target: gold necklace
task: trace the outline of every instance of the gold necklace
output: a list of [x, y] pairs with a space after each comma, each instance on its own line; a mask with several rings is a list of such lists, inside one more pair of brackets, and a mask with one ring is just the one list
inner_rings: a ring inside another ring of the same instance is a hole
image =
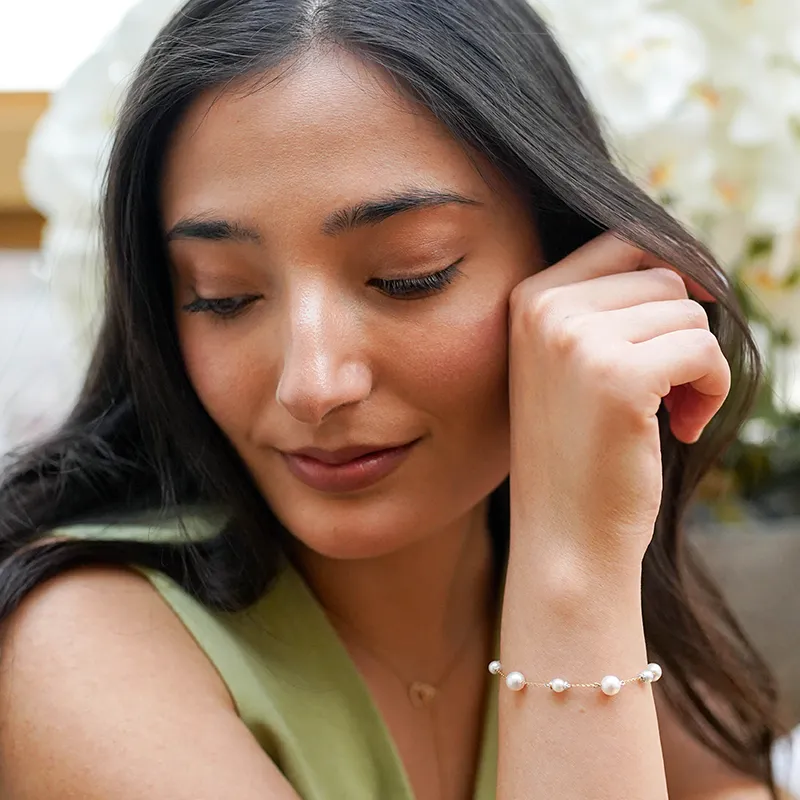
[[344, 619], [330, 611], [331, 616], [335, 616], [346, 627], [356, 634], [356, 645], [377, 662], [383, 666], [405, 687], [409, 701], [414, 708], [425, 712], [432, 726], [431, 734], [436, 763], [436, 771], [438, 782], [438, 796], [442, 799], [445, 795], [445, 778], [443, 770], [439, 739], [436, 727], [436, 707], [434, 703], [439, 693], [442, 684], [452, 673], [471, 640], [474, 627], [468, 627], [465, 637], [448, 663], [446, 668], [434, 683], [416, 680], [410, 681], [399, 673], [386, 658], [365, 644], [365, 638], [361, 632]]
[[435, 701], [443, 684], [453, 671], [470, 641], [473, 628], [469, 627], [464, 638], [440, 676], [433, 683], [419, 680], [411, 680], [400, 674], [387, 658], [365, 644], [364, 638], [360, 632], [344, 619], [335, 615], [342, 623], [357, 635], [356, 644], [371, 657], [391, 672], [405, 688], [410, 702], [414, 708], [421, 709], [427, 708]]
[[396, 670], [388, 660], [372, 648], [366, 646], [364, 639], [360, 632], [342, 618], [338, 617], [343, 624], [356, 634], [356, 644], [371, 657], [390, 671], [393, 676], [406, 688], [407, 695], [413, 708], [426, 711], [433, 726], [431, 734], [433, 741], [436, 764], [436, 772], [438, 781], [439, 797], [444, 797], [444, 790], [445, 782], [442, 768], [440, 748], [435, 725], [435, 711], [433, 704], [439, 693], [441, 685], [451, 674], [470, 641], [473, 629], [469, 627], [463, 640], [448, 663], [446, 668], [436, 681], [432, 683], [416, 680], [410, 681]]

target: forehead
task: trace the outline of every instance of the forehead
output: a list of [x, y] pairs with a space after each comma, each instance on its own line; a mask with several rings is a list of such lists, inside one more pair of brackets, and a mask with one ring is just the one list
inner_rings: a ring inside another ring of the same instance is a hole
[[311, 53], [286, 71], [285, 67], [265, 77], [256, 88], [242, 86], [201, 96], [189, 110], [174, 135], [167, 153], [162, 191], [165, 227], [175, 222], [181, 215], [202, 209], [219, 208], [247, 213], [247, 203], [279, 204], [285, 210], [296, 209], [298, 214], [324, 213], [343, 202], [357, 201], [381, 188], [395, 189], [404, 185], [451, 187], [488, 200], [489, 188], [484, 180], [489, 165], [476, 166], [476, 161], [428, 111], [397, 92], [388, 76], [346, 52]]

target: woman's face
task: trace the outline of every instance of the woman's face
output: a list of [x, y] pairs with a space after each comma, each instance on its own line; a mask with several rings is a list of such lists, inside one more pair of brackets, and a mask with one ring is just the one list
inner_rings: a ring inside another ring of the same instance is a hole
[[[331, 558], [361, 558], [387, 554], [466, 518], [507, 475], [509, 460], [507, 373], [507, 312], [510, 290], [539, 266], [539, 251], [528, 209], [486, 164], [470, 156], [429, 113], [396, 94], [386, 77], [348, 54], [311, 56], [275, 83], [255, 90], [209, 94], [197, 101], [174, 136], [167, 157], [162, 197], [163, 222], [169, 241], [180, 343], [189, 375], [203, 405], [240, 454], [277, 517], [306, 546]], [[307, 447], [334, 452], [359, 445], [376, 450], [411, 443], [401, 452], [336, 467], [284, 455]]]

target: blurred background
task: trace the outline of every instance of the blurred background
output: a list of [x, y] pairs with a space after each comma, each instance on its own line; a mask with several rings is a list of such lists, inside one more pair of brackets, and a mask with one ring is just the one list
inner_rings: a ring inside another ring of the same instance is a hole
[[[608, 0], [600, 5], [581, 0], [529, 0], [549, 21], [594, 103], [620, 166], [712, 247], [736, 287], [768, 366], [768, 379], [756, 409], [734, 446], [705, 482], [695, 504], [690, 532], [750, 634], [776, 670], [785, 694], [787, 723], [800, 724], [800, 425], [800, 2], [793, 0]], [[102, 257], [98, 246], [97, 201], [114, 118], [131, 72], [162, 24], [179, 5], [177, 0], [0, 0], [0, 454], [22, 446], [57, 426], [79, 388], [95, 332], [102, 298]], [[791, 766], [787, 755], [780, 765], [800, 796], [800, 752]]]
[[[135, 0], [76, 0], [67, 4], [56, 0], [0, 1], [0, 453], [41, 434], [57, 423], [79, 386], [84, 356], [76, 339], [76, 329], [67, 305], [54, 295], [41, 253], [45, 217], [29, 201], [23, 182], [22, 166], [35, 124], [49, 106], [55, 92], [66, 83], [80, 65], [96, 51], [133, 4]], [[51, 150], [52, 156], [70, 162], [69, 142], [63, 141]]]

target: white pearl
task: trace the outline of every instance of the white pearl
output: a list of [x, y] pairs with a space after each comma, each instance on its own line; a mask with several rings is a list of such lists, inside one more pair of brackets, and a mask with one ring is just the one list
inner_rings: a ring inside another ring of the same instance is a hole
[[647, 683], [651, 683], [655, 681], [655, 675], [652, 670], [646, 669], [638, 675], [640, 681]]
[[601, 691], [608, 696], [612, 696], [618, 694], [622, 685], [620, 679], [612, 675], [608, 675], [603, 678], [601, 682]]
[[653, 673], [654, 677], [654, 681], [658, 681], [662, 676], [663, 672], [661, 666], [655, 662], [648, 664], [647, 669]]
[[560, 693], [564, 692], [565, 690], [569, 688], [569, 683], [562, 678], [554, 678], [549, 683], [549, 687], [553, 692]]
[[502, 668], [501, 662], [498, 660], [494, 660], [488, 665], [488, 669], [491, 674], [497, 675]]
[[515, 671], [508, 674], [506, 678], [506, 684], [509, 689], [513, 691], [519, 691], [525, 687], [525, 677], [521, 672]]

